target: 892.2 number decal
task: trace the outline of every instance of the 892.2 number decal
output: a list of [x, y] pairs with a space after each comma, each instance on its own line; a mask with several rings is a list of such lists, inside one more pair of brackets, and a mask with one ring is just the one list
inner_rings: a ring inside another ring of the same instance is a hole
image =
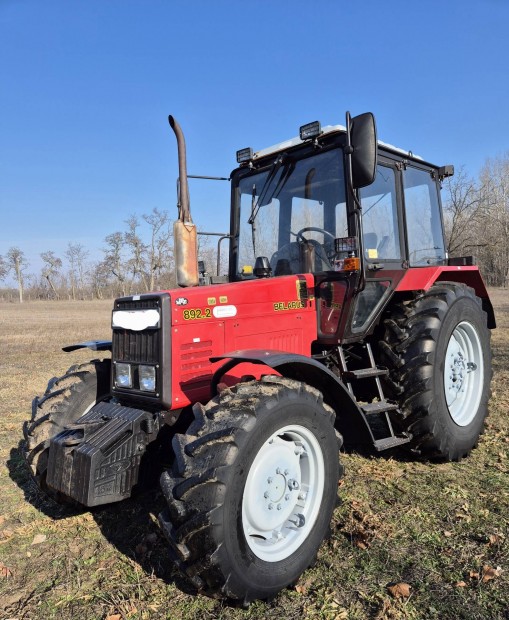
[[194, 320], [207, 319], [212, 318], [212, 313], [210, 308], [205, 308], [203, 309], [198, 308], [194, 309], [187, 309], [183, 310], [183, 320]]

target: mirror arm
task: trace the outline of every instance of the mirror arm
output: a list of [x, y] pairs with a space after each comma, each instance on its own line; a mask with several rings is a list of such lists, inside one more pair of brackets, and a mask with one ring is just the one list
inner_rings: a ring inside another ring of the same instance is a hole
[[354, 205], [354, 212], [356, 220], [356, 224], [358, 243], [358, 248], [360, 263], [360, 276], [358, 284], [356, 288], [357, 293], [362, 291], [365, 287], [366, 275], [365, 271], [366, 269], [364, 255], [364, 249], [362, 235], [362, 211], [361, 204], [356, 194], [353, 184], [352, 155], [354, 150], [351, 141], [351, 115], [347, 110], [346, 115], [346, 143], [344, 150], [346, 165], [346, 184]]

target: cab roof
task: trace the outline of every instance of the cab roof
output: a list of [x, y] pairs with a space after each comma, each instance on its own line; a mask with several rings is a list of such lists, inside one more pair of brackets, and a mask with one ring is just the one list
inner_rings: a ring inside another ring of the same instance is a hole
[[[256, 161], [264, 158], [269, 155], [280, 152], [307, 142], [309, 140], [303, 140], [298, 136], [258, 151], [253, 154], [252, 161]], [[390, 151], [401, 156], [407, 157], [424, 162], [423, 158], [410, 151], [405, 150], [379, 140], [378, 141], [378, 146], [383, 149]], [[328, 125], [323, 127], [320, 136], [337, 133], [346, 133], [346, 127], [339, 125]]]

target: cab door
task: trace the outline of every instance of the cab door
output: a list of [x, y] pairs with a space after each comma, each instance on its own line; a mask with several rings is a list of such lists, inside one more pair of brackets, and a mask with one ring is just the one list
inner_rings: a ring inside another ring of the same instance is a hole
[[363, 249], [366, 268], [366, 282], [364, 290], [356, 297], [352, 311], [350, 327], [351, 336], [360, 336], [367, 332], [378, 315], [381, 308], [389, 298], [396, 285], [402, 277], [406, 265], [404, 257], [404, 233], [402, 224], [401, 189], [397, 163], [387, 158], [379, 157], [376, 177], [374, 183], [360, 190], [360, 199], [362, 207], [362, 227]]

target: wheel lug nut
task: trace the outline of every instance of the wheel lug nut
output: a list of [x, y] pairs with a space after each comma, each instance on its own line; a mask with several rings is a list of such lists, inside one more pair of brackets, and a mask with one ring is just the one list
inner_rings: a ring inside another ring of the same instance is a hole
[[287, 469], [285, 469], [284, 474], [286, 476], [288, 476], [289, 472], [289, 470]]
[[271, 484], [273, 480], [272, 476], [271, 478], [270, 476], [267, 480], [268, 484]]
[[281, 474], [281, 469], [279, 468], [276, 469], [276, 474]]
[[266, 491], [264, 494], [264, 498], [266, 498], [266, 500], [269, 496], [268, 492]]
[[270, 510], [272, 510], [274, 507], [272, 503], [269, 503], [268, 508]]
[[285, 500], [288, 501], [290, 499], [290, 495], [288, 494], [285, 495]]
[[277, 510], [281, 510], [282, 507], [281, 504], [278, 504], [277, 506]]

